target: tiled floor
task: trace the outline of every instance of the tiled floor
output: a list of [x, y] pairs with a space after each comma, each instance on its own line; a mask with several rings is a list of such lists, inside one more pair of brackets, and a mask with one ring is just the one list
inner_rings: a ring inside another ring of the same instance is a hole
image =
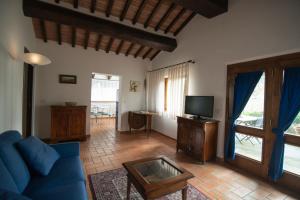
[[85, 168], [87, 174], [91, 174], [111, 169], [122, 167], [123, 162], [150, 156], [165, 155], [175, 161], [176, 163], [192, 172], [196, 177], [188, 181], [205, 194], [212, 199], [228, 199], [232, 200], [239, 199], [250, 200], [261, 199], [268, 200], [295, 199], [288, 195], [290, 192], [282, 190], [280, 191], [274, 188], [270, 185], [264, 182], [243, 175], [216, 163], [207, 163], [204, 165], [197, 164], [193, 160], [181, 153], [176, 154], [175, 145], [175, 141], [164, 136], [158, 133], [152, 133], [148, 139], [145, 133], [138, 132], [134, 134], [124, 133], [119, 133], [115, 131], [113, 125], [99, 126], [92, 127], [91, 136], [87, 141], [81, 143], [81, 155]]

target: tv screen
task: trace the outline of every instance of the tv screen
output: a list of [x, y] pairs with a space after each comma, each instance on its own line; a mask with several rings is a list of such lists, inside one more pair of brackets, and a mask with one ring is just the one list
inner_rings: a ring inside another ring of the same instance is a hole
[[214, 97], [212, 96], [186, 96], [185, 105], [185, 114], [198, 115], [196, 116], [209, 117], [209, 118], [213, 117], [213, 111], [214, 101]]

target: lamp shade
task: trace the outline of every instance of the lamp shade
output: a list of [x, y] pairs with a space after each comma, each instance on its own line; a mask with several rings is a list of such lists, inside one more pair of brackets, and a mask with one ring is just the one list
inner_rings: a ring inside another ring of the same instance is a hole
[[25, 53], [23, 56], [23, 60], [25, 63], [37, 65], [47, 65], [51, 63], [51, 60], [47, 57], [43, 55], [36, 53]]

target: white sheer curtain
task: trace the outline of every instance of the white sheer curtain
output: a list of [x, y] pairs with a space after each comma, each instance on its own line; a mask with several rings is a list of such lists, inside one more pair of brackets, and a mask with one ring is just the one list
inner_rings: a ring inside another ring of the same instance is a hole
[[172, 119], [176, 119], [176, 116], [180, 116], [184, 113], [184, 109], [185, 97], [188, 93], [189, 71], [189, 63], [185, 63], [169, 68], [167, 73], [168, 75], [168, 83], [167, 104], [167, 109], [166, 114], [168, 118]]
[[157, 70], [159, 71], [148, 72], [147, 75], [147, 110], [159, 113], [161, 115], [164, 111], [164, 83], [165, 71], [163, 70]]
[[[147, 73], [147, 110], [157, 112], [162, 116], [167, 117], [171, 119], [176, 119], [176, 116], [183, 114], [184, 110], [184, 103], [185, 97], [188, 93], [189, 65], [188, 63], [184, 63], [164, 70], [160, 70]], [[165, 95], [165, 78], [169, 78], [168, 79], [167, 95]], [[164, 108], [165, 96], [167, 96], [167, 108], [165, 111]]]

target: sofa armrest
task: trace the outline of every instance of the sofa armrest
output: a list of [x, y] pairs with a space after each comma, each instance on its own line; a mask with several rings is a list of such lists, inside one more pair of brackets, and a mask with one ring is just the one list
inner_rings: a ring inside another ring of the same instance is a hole
[[79, 156], [80, 154], [80, 149], [79, 142], [67, 142], [65, 143], [54, 144], [50, 145], [50, 146], [54, 148], [60, 155], [62, 157]]
[[33, 200], [29, 198], [25, 196], [24, 196], [21, 194], [16, 193], [11, 191], [0, 189], [0, 199], [7, 200]]

